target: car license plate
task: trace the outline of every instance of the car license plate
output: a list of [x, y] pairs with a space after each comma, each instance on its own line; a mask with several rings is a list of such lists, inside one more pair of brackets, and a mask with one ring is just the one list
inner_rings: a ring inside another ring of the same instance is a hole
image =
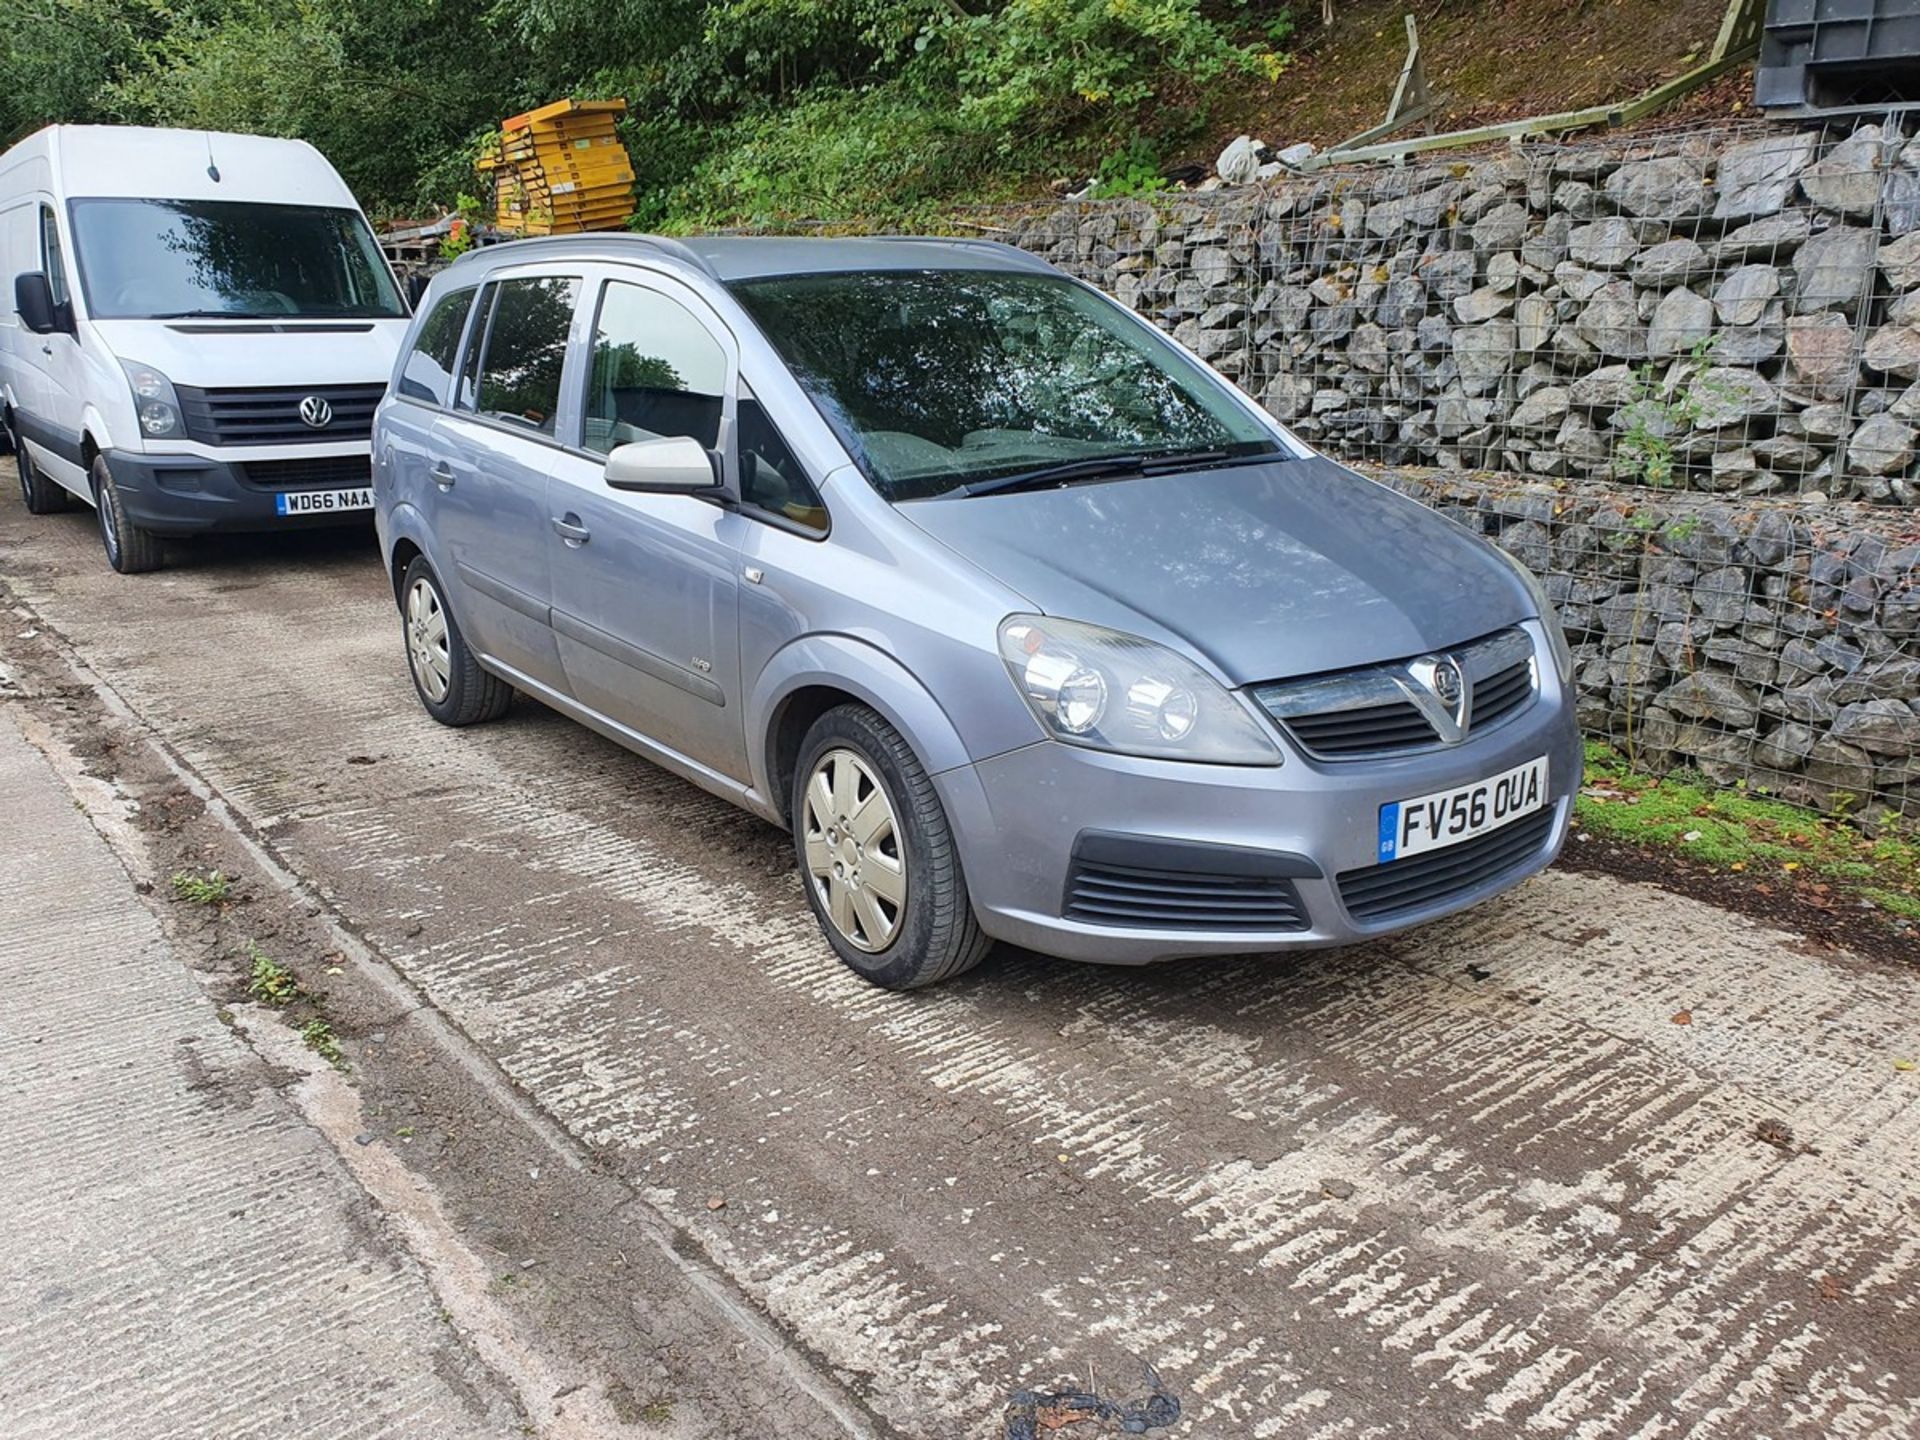
[[372, 489], [363, 487], [354, 489], [284, 492], [276, 495], [276, 512], [282, 516], [296, 516], [368, 509], [375, 505]]
[[1548, 757], [1542, 756], [1495, 776], [1454, 789], [1380, 806], [1378, 860], [1384, 863], [1468, 841], [1543, 807], [1547, 803]]

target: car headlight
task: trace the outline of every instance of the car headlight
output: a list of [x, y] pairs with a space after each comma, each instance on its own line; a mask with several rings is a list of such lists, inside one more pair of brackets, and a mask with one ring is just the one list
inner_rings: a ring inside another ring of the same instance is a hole
[[999, 650], [1016, 687], [1044, 729], [1056, 740], [1116, 753], [1218, 764], [1278, 765], [1283, 754], [1265, 730], [1226, 689], [1197, 666], [1160, 644], [1091, 624], [1018, 613], [1002, 622], [998, 636]]
[[1563, 686], [1571, 684], [1573, 677], [1573, 659], [1571, 649], [1554, 607], [1541, 582], [1526, 566], [1513, 557], [1502, 552], [1530, 593], [1541, 625], [1547, 635], [1559, 678]]
[[173, 385], [165, 375], [152, 367], [136, 362], [123, 360], [122, 364], [132, 389], [137, 419], [143, 436], [154, 439], [184, 438], [187, 431]]

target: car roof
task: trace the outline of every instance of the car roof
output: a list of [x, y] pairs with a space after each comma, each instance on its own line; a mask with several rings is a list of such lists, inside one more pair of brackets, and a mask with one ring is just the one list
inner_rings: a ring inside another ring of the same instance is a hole
[[459, 264], [475, 262], [490, 267], [550, 260], [674, 261], [723, 283], [797, 274], [943, 269], [990, 270], [1051, 273], [1052, 266], [1010, 245], [982, 239], [930, 239], [914, 237], [757, 237], [723, 236], [674, 238], [642, 235], [592, 234], [516, 241], [469, 251]]

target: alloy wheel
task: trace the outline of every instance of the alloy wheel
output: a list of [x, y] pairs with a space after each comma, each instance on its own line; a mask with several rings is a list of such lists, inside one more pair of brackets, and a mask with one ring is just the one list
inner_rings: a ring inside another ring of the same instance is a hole
[[447, 617], [436, 590], [430, 582], [423, 578], [414, 581], [408, 591], [406, 609], [406, 634], [410, 666], [421, 689], [431, 701], [437, 703], [445, 699], [450, 687], [451, 668]]
[[855, 751], [839, 747], [821, 754], [805, 786], [804, 842], [808, 879], [833, 927], [852, 945], [868, 954], [884, 950], [897, 934], [905, 914], [908, 881], [905, 849], [892, 802], [874, 769]]

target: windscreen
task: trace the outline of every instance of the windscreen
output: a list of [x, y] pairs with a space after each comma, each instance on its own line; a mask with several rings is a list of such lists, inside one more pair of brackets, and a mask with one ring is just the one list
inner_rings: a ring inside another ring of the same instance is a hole
[[72, 217], [78, 273], [90, 316], [97, 319], [220, 317], [233, 318], [384, 318], [404, 316], [405, 310], [365, 220], [355, 210], [228, 201], [97, 198], [73, 201]]
[[1060, 277], [1012, 272], [952, 270], [830, 273], [740, 281], [731, 287], [880, 492], [892, 501], [928, 498], [977, 482], [1056, 464], [1120, 455], [1281, 454], [1273, 435], [1207, 371], [1101, 295]]

